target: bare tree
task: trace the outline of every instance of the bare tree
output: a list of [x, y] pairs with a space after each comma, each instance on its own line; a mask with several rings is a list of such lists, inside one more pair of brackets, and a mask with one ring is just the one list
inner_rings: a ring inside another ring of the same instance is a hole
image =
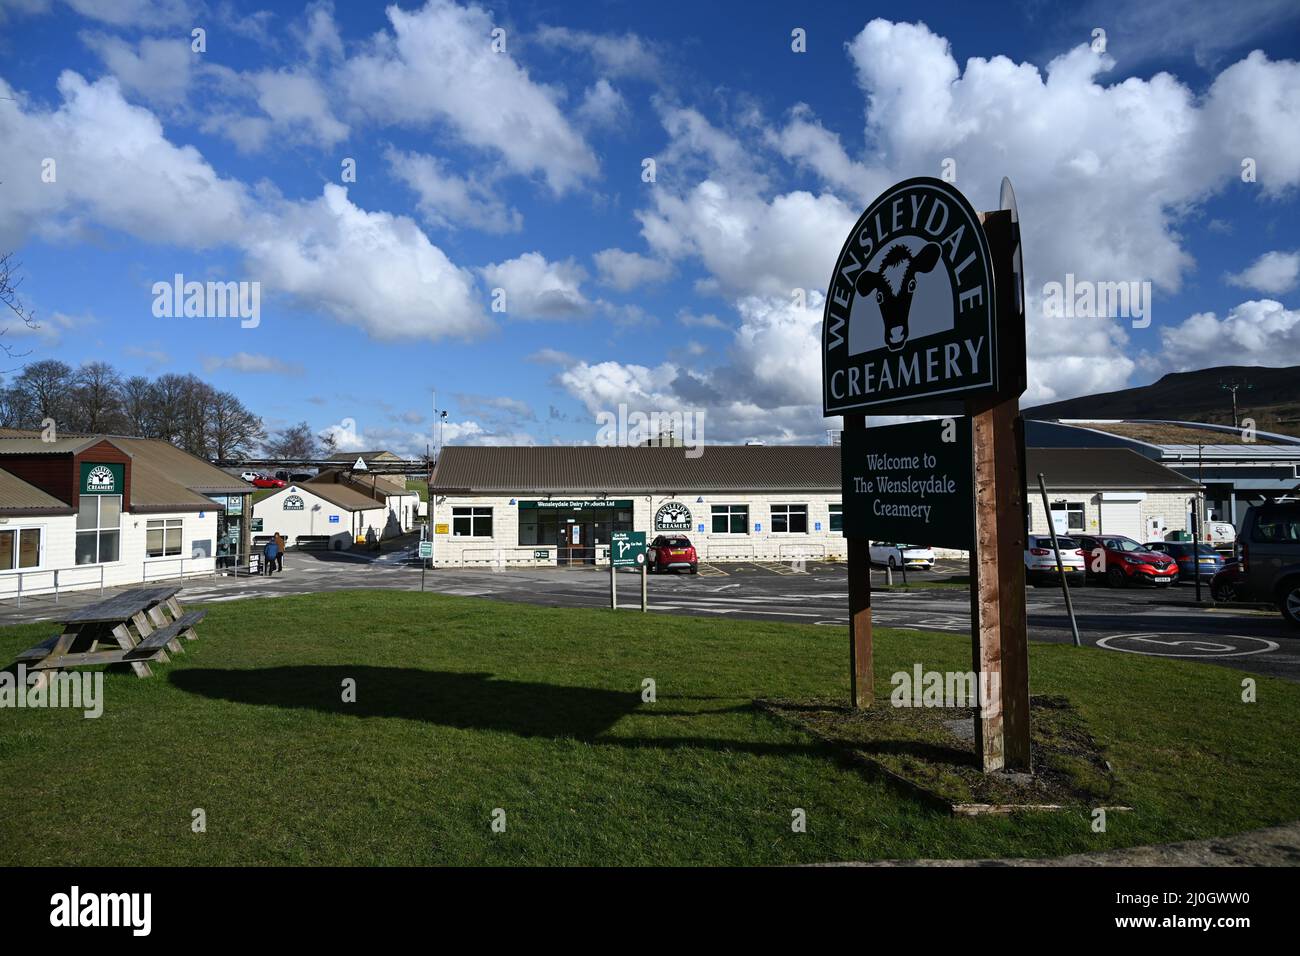
[[226, 459], [247, 456], [265, 439], [266, 435], [261, 419], [246, 408], [234, 393], [219, 390], [215, 395], [209, 410], [211, 418], [212, 457], [219, 459]]
[[266, 450], [269, 457], [306, 460], [313, 459], [316, 455], [316, 438], [309, 424], [304, 421], [280, 431], [270, 438], [266, 444]]
[[[22, 281], [17, 272], [20, 265], [12, 260], [12, 253], [0, 254], [0, 301], [29, 329], [37, 329], [34, 315], [23, 304], [19, 295], [19, 287]], [[18, 358], [28, 353], [16, 353], [12, 345], [2, 338], [8, 331], [8, 327], [0, 327], [0, 350], [9, 358]]]
[[106, 362], [97, 361], [84, 364], [77, 370], [74, 380], [72, 407], [70, 411], [71, 425], [75, 430], [96, 433], [120, 433], [123, 429], [124, 419], [122, 411], [122, 381], [115, 369]]
[[323, 457], [330, 457], [337, 451], [338, 441], [336, 433], [332, 431], [326, 431], [319, 434], [317, 437], [320, 443]]
[[28, 364], [14, 380], [13, 389], [20, 407], [19, 415], [20, 427], [33, 429], [42, 427], [45, 419], [53, 419], [60, 429], [70, 430], [72, 416], [74, 372], [65, 362], [50, 359]]
[[143, 376], [133, 376], [121, 383], [121, 407], [124, 423], [124, 432], [129, 435], [155, 437], [154, 433], [153, 384], [149, 379]]

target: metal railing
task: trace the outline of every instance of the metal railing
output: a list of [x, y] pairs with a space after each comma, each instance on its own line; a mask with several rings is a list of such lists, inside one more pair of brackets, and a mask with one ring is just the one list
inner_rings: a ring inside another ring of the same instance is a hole
[[[208, 576], [214, 576], [216, 572], [215, 559], [211, 557], [196, 558], [181, 555], [143, 559], [141, 583], [148, 582], [149, 565], [165, 562], [179, 562], [180, 566], [176, 577], [179, 581], [185, 578], [185, 561], [213, 561], [213, 567], [206, 571]], [[192, 576], [204, 574], [204, 571], [192, 572]], [[158, 581], [161, 578], [153, 578]], [[169, 574], [163, 577], [170, 577]]]
[[[12, 570], [0, 572], [0, 583], [7, 578], [16, 578], [17, 586], [14, 596], [16, 605], [20, 606], [24, 593], [31, 595], [53, 593], [56, 603], [59, 599], [61, 582], [61, 575], [94, 569], [98, 572], [98, 581], [101, 598], [105, 591], [104, 565], [94, 565], [89, 567], [78, 567], [63, 569], [38, 569]], [[24, 588], [24, 578], [35, 575], [52, 575], [52, 583], [49, 587]], [[8, 595], [0, 594], [0, 600], [7, 599]]]

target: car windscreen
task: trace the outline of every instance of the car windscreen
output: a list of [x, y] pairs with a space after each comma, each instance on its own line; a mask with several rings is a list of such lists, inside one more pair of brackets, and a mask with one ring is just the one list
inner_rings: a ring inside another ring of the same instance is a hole
[[683, 548], [690, 547], [690, 543], [688, 539], [683, 537], [664, 538], [663, 546], [671, 548]]
[[1147, 550], [1140, 543], [1128, 538], [1107, 538], [1102, 540], [1102, 546], [1108, 549], [1124, 552], [1137, 552]]

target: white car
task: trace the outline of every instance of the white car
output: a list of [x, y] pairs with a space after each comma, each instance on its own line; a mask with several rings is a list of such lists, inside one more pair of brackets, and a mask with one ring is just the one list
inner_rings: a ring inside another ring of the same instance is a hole
[[243, 471], [240, 476], [241, 480], [250, 483], [260, 476], [259, 472], [251, 471]]
[[1060, 552], [1060, 565], [1057, 564], [1051, 534], [1029, 534], [1027, 538], [1027, 547], [1024, 553], [1027, 583], [1038, 585], [1053, 581], [1059, 581], [1059, 576], [1063, 571], [1067, 576], [1067, 582], [1081, 584], [1085, 582], [1086, 570], [1085, 557], [1078, 542], [1070, 537], [1058, 535], [1057, 542]]
[[886, 565], [895, 569], [903, 567], [929, 570], [934, 567], [935, 561], [934, 550], [928, 546], [924, 546], [872, 541], [869, 546], [870, 561], [874, 564]]

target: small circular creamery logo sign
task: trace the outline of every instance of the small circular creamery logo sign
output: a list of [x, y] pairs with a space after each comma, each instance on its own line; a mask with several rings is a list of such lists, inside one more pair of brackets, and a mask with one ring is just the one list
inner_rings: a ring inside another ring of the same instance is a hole
[[85, 484], [87, 492], [98, 493], [110, 493], [116, 490], [116, 479], [112, 469], [104, 465], [96, 465], [88, 471]]
[[653, 528], [657, 531], [687, 531], [691, 530], [692, 517], [689, 508], [683, 503], [672, 501], [664, 504], [656, 511]]
[[942, 180], [922, 177], [899, 183], [887, 190], [866, 209], [847, 238], [835, 264], [827, 294], [823, 325], [824, 413], [829, 415], [986, 389], [997, 385], [995, 299], [990, 251], [984, 228], [962, 193]]

